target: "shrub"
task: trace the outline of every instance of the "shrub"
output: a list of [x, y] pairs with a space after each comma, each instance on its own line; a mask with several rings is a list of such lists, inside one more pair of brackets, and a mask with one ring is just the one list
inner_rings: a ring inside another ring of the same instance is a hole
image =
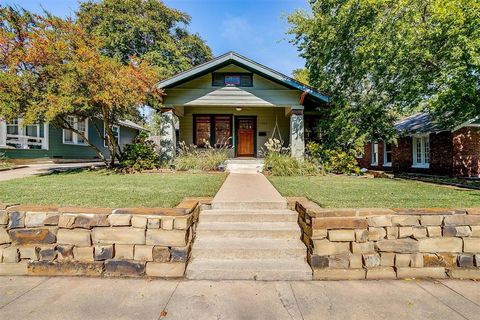
[[145, 170], [149, 170], [157, 168], [160, 164], [160, 160], [159, 155], [156, 150], [155, 142], [148, 140], [148, 134], [145, 132], [141, 132], [134, 140], [132, 144], [127, 144], [124, 148], [122, 154], [120, 164], [126, 172], [131, 171], [136, 172]]
[[1, 152], [0, 153], [0, 168], [7, 168], [12, 166], [12, 164], [6, 156], [5, 153]]
[[308, 160], [310, 159], [301, 160], [291, 157], [289, 153], [290, 149], [284, 147], [279, 139], [269, 139], [265, 144], [266, 150], [262, 150], [265, 156], [265, 167], [271, 175], [278, 176], [290, 176], [313, 175], [317, 174], [319, 172], [316, 164]]
[[358, 167], [356, 158], [353, 152], [347, 152], [343, 150], [337, 149], [327, 149], [323, 148], [320, 144], [313, 142], [308, 142], [306, 148], [307, 152], [307, 156], [312, 162], [317, 163], [323, 172], [324, 173], [351, 174], [360, 174], [360, 168]]
[[193, 145], [187, 146], [184, 142], [180, 142], [180, 149], [178, 154], [174, 160], [175, 169], [182, 171], [194, 170], [205, 171], [214, 171], [218, 170], [220, 165], [222, 165], [227, 160], [228, 154], [228, 149], [226, 146], [219, 148], [213, 148], [207, 143], [205, 149], [200, 149]]

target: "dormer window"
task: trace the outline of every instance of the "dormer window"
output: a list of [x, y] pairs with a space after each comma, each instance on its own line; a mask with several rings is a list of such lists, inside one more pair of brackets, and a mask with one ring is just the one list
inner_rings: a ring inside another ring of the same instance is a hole
[[253, 87], [253, 78], [251, 73], [212, 73], [212, 86], [230, 86], [249, 87]]

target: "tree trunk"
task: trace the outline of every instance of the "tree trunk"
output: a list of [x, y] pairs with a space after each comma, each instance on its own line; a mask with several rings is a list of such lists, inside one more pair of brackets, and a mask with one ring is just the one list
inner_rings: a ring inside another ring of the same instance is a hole
[[60, 118], [60, 123], [58, 123], [61, 128], [64, 129], [69, 130], [80, 136], [87, 144], [90, 147], [96, 152], [101, 161], [105, 163], [108, 167], [108, 162], [107, 160], [99, 148], [92, 143], [90, 141], [84, 133], [78, 130], [71, 126], [69, 122], [62, 118]]

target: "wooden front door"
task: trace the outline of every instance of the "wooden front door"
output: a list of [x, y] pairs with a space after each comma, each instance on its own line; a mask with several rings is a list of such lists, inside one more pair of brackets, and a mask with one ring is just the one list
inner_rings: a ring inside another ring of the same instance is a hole
[[252, 117], [236, 117], [237, 142], [237, 157], [255, 157], [255, 144], [256, 118]]

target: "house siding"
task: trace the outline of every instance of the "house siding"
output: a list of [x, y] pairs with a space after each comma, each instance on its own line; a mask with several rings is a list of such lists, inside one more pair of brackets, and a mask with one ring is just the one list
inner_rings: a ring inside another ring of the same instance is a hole
[[[227, 106], [231, 107], [240, 106], [290, 106], [299, 104], [300, 98], [302, 92], [299, 90], [290, 89], [254, 73], [253, 76], [253, 87], [229, 87], [231, 86], [220, 87], [212, 85], [212, 74], [210, 73], [174, 87], [165, 89], [167, 95], [164, 97], [164, 104], [173, 106], [177, 105], [192, 106]], [[214, 71], [216, 72], [249, 72], [249, 71], [234, 65], [230, 65]]]
[[[289, 144], [289, 133], [290, 119], [287, 115], [286, 117], [284, 108], [280, 107], [267, 107], [245, 108], [241, 111], [237, 111], [234, 107], [218, 107], [207, 106], [203, 107], [186, 107], [185, 112], [183, 117], [179, 117], [179, 141], [184, 142], [188, 145], [193, 144], [193, 114], [223, 114], [237, 116], [256, 116], [257, 120], [257, 132], [256, 136], [257, 142], [257, 156], [261, 156], [265, 143], [272, 135], [276, 119], [277, 116], [279, 129], [286, 146]], [[233, 121], [232, 135], [235, 131], [235, 121]], [[265, 132], [267, 136], [259, 136], [259, 132]], [[278, 139], [278, 133], [274, 136]], [[235, 141], [233, 141], [233, 145], [235, 145]]]
[[430, 163], [429, 168], [412, 168], [413, 147], [411, 136], [402, 137], [397, 140], [397, 143], [392, 146], [392, 167], [383, 167], [383, 142], [379, 142], [379, 162], [378, 166], [371, 166], [371, 143], [364, 145], [364, 155], [358, 159], [358, 166], [372, 170], [383, 170], [387, 171], [391, 170], [395, 173], [413, 173], [437, 175], [456, 177], [476, 177], [480, 176], [480, 128], [476, 127], [465, 127], [453, 132], [447, 131], [429, 134], [430, 146]]
[[[39, 159], [43, 158], [64, 159], [69, 159], [89, 160], [98, 159], [98, 156], [94, 150], [87, 145], [65, 144], [63, 142], [63, 130], [60, 128], [49, 124], [49, 150], [23, 149], [0, 149], [8, 158], [15, 159]], [[108, 151], [104, 146], [103, 141], [99, 136], [92, 120], [89, 120], [88, 129], [88, 138], [95, 146], [99, 148], [104, 155], [108, 157]], [[138, 133], [138, 130], [122, 126], [120, 129], [120, 145], [122, 146], [131, 142]], [[94, 120], [99, 129], [103, 133], [103, 123], [99, 120]]]

